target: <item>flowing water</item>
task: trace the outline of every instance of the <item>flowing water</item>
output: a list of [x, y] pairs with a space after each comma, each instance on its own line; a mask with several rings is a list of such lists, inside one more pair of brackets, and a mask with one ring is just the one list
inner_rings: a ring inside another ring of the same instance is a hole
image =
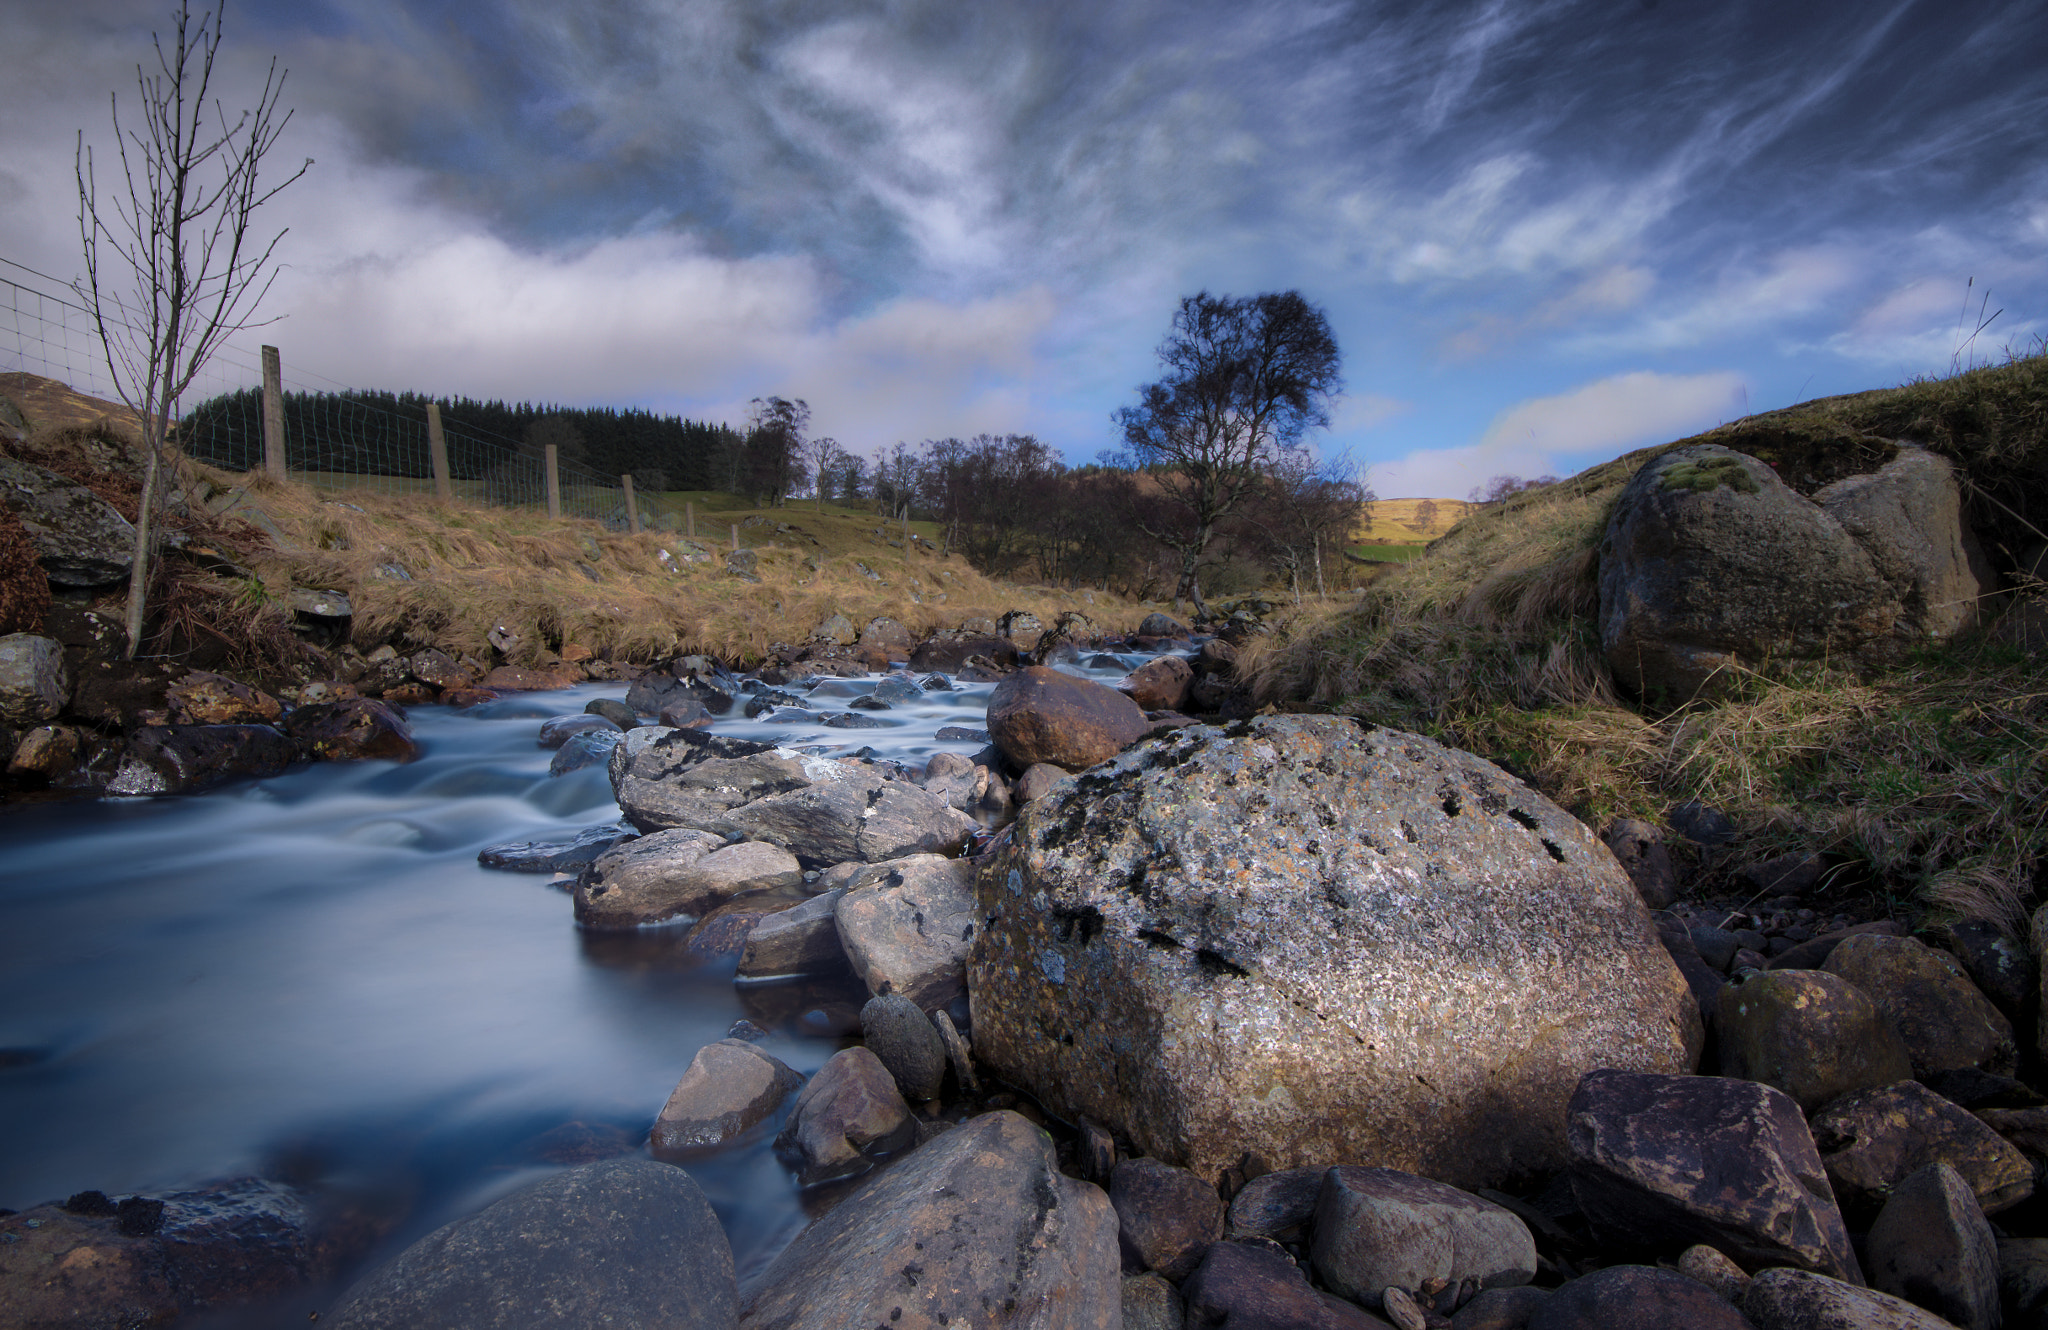
[[[566, 893], [546, 877], [480, 869], [477, 851], [500, 841], [559, 838], [619, 816], [602, 763], [554, 778], [535, 736], [541, 721], [623, 693], [624, 684], [594, 684], [556, 693], [515, 695], [466, 711], [414, 708], [415, 763], [319, 764], [198, 796], [17, 805], [0, 809], [0, 1206], [19, 1209], [91, 1188], [119, 1197], [249, 1173], [362, 1196], [405, 1217], [376, 1256], [539, 1175], [580, 1141], [638, 1144], [693, 1053], [744, 1016], [771, 1030], [767, 1050], [807, 1075], [846, 1042], [843, 1024], [805, 1006], [809, 996], [735, 991], [732, 957], [704, 961], [683, 951], [676, 927], [623, 936], [581, 933]], [[937, 751], [976, 752], [979, 741], [934, 739], [942, 726], [982, 727], [990, 685], [963, 684], [874, 716], [890, 728], [853, 730], [719, 718], [715, 731], [838, 755], [863, 749], [919, 767]], [[805, 1222], [796, 1186], [762, 1137], [690, 1168], [725, 1222], [743, 1280], [775, 1255]], [[878, 679], [823, 681], [810, 700], [823, 716]], [[311, 1290], [259, 1315], [302, 1317], [332, 1291]], [[1132, 655], [1071, 672], [1111, 680], [1144, 658]]]

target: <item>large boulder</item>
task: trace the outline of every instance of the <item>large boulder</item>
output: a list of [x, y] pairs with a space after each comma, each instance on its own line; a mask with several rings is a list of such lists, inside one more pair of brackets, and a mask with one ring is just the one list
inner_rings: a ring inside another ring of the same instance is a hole
[[1972, 1068], [2008, 1075], [2015, 1069], [2017, 1050], [2012, 1024], [1974, 984], [1961, 964], [1951, 955], [1910, 938], [1867, 934], [1844, 939], [1830, 954], [1823, 968], [1863, 990], [1896, 1028], [1911, 1059], [1911, 1075], [1923, 1077], [1938, 1071]]
[[575, 917], [585, 928], [627, 929], [674, 919], [698, 920], [716, 906], [744, 893], [801, 886], [803, 873], [794, 856], [777, 847], [748, 841], [726, 846], [721, 835], [699, 831], [675, 830], [651, 834], [616, 846], [593, 861], [575, 887]]
[[1616, 675], [1637, 692], [1680, 699], [1692, 696], [1719, 670], [1773, 660], [1855, 656], [1887, 660], [1907, 645], [1948, 636], [1968, 620], [1980, 589], [1967, 557], [1955, 481], [1945, 461], [1905, 447], [1878, 473], [1841, 480], [1806, 498], [1760, 460], [1716, 444], [1698, 444], [1655, 457], [1627, 484], [1612, 513], [1601, 549], [1600, 606], [1603, 646]]
[[1051, 1140], [1019, 1114], [1001, 1110], [972, 1119], [920, 1148], [814, 1222], [757, 1278], [743, 1312], [747, 1330], [800, 1330], [828, 1326], [931, 1330], [947, 1325], [1002, 1330], [1117, 1330], [1122, 1320], [1116, 1217], [1101, 1190], [1062, 1175]]
[[648, 730], [634, 729], [613, 750], [610, 767], [614, 792], [624, 816], [638, 829], [648, 832], [680, 828], [719, 830], [726, 814], [751, 800], [802, 789], [813, 781], [812, 770], [829, 765], [763, 746], [765, 750], [725, 757], [687, 740], [699, 731], [669, 728], [648, 739], [635, 741]]
[[986, 726], [993, 740], [1018, 769], [1046, 762], [1069, 771], [1080, 771], [1112, 757], [1146, 733], [1150, 727], [1140, 706], [1127, 696], [1112, 689], [1041, 666], [1031, 666], [1005, 678], [990, 695]]
[[974, 929], [973, 865], [969, 862], [922, 853], [880, 864], [853, 877], [835, 915], [843, 950], [872, 994], [899, 993], [925, 1011], [952, 1002], [965, 988], [966, 964]]
[[1224, 729], [1195, 725], [1151, 740], [1026, 806], [1008, 843], [984, 860], [976, 885], [981, 924], [968, 967], [977, 1058], [1069, 1121], [1083, 1114], [1213, 1182], [1250, 1151], [1276, 1169], [1352, 1158], [1471, 1186], [1562, 1166], [1564, 1106], [1583, 1072], [1595, 1067], [1689, 1070], [1702, 1037], [1698, 1009], [1625, 874], [1583, 824], [1492, 764], [1417, 736], [1330, 717], [1259, 717]]
[[877, 863], [916, 854], [958, 854], [979, 824], [917, 785], [889, 779], [874, 771], [837, 767], [829, 777], [790, 792], [758, 798], [732, 810], [714, 824], [722, 831], [785, 847], [810, 866], [825, 866], [850, 861]]
[[115, 795], [153, 795], [190, 793], [233, 779], [261, 779], [283, 773], [299, 755], [292, 741], [266, 725], [208, 725], [200, 726], [145, 726], [134, 731], [117, 760], [105, 792]]
[[0, 455], [0, 502], [11, 508], [37, 549], [40, 562], [52, 586], [82, 588], [110, 585], [129, 577], [133, 556], [135, 529], [119, 512], [93, 492], [50, 470]]
[[0, 637], [0, 722], [17, 727], [31, 727], [52, 719], [62, 712], [71, 694], [62, 645], [51, 638], [25, 633], [13, 633]]
[[1789, 1093], [1808, 1114], [1841, 1094], [1908, 1079], [1913, 1073], [1907, 1048], [1892, 1024], [1861, 989], [1837, 975], [1823, 971], [1779, 970], [1752, 973], [1724, 988], [1718, 1003], [1718, 1035], [1723, 1074], [1767, 1083]]
[[696, 1183], [680, 1168], [641, 1159], [621, 1159], [570, 1169], [507, 1195], [478, 1212], [438, 1229], [353, 1286], [321, 1323], [347, 1330], [410, 1330], [431, 1325], [469, 1330], [541, 1330], [546, 1327], [659, 1326], [685, 1330], [734, 1330], [738, 1294], [731, 1251], [718, 1219]]
[[1193, 682], [1193, 672], [1186, 658], [1176, 655], [1167, 655], [1153, 659], [1129, 674], [1120, 688], [1144, 711], [1178, 711], [1187, 705]]

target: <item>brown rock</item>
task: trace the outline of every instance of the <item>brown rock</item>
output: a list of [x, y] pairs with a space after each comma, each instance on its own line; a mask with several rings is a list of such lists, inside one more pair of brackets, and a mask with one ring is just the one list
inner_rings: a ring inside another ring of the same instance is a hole
[[1676, 1265], [1680, 1272], [1707, 1287], [1726, 1300], [1739, 1306], [1750, 1284], [1750, 1276], [1724, 1254], [1711, 1246], [1696, 1244], [1682, 1252]]
[[992, 692], [987, 714], [989, 733], [1008, 758], [1023, 769], [1041, 761], [1075, 773], [1110, 758], [1147, 732], [1150, 727], [1137, 703], [1115, 690], [1038, 665], [1009, 676]]
[[1386, 1330], [1388, 1323], [1359, 1309], [1328, 1301], [1311, 1288], [1299, 1268], [1277, 1248], [1252, 1243], [1220, 1242], [1209, 1245], [1195, 1273], [1183, 1285], [1189, 1327], [1243, 1328], [1258, 1330]]
[[1640, 1265], [1616, 1265], [1570, 1281], [1542, 1300], [1528, 1320], [1528, 1330], [1719, 1330], [1755, 1330], [1743, 1314], [1705, 1286], [1675, 1271]]
[[500, 666], [489, 671], [481, 682], [481, 687], [499, 692], [550, 691], [571, 687], [582, 681], [580, 672], [564, 669], [534, 669], [512, 666]]
[[1893, 1026], [1862, 991], [1838, 975], [1824, 971], [1781, 970], [1751, 973], [1725, 987], [1718, 1002], [1722, 1074], [1762, 1082], [1788, 1092], [1808, 1114], [1841, 1094], [1909, 1079], [1913, 1072], [1906, 1048]]
[[891, 1075], [875, 1055], [862, 1046], [836, 1052], [806, 1084], [774, 1146], [795, 1167], [805, 1185], [853, 1174], [869, 1166], [873, 1159], [908, 1147], [915, 1141], [915, 1122]]
[[1954, 1330], [1948, 1322], [1895, 1296], [1807, 1271], [1775, 1267], [1758, 1272], [1743, 1300], [1743, 1312], [1759, 1330]]
[[770, 1116], [803, 1081], [801, 1076], [782, 1062], [745, 1041], [730, 1038], [714, 1042], [699, 1050], [662, 1108], [650, 1134], [650, 1142], [656, 1153], [677, 1153], [727, 1145]]
[[1112, 1171], [1107, 1194], [1119, 1220], [1119, 1242], [1127, 1270], [1153, 1270], [1178, 1283], [1193, 1272], [1207, 1246], [1223, 1237], [1224, 1206], [1214, 1187], [1188, 1171], [1155, 1159], [1141, 1158], [1118, 1163]]
[[845, 889], [837, 887], [789, 909], [766, 915], [750, 930], [737, 969], [737, 978], [754, 981], [844, 972], [850, 966], [837, 929], [836, 909]]
[[1890, 1189], [1918, 1170], [1936, 1162], [1947, 1162], [1969, 1183], [1985, 1213], [1994, 1214], [2027, 1198], [2033, 1191], [2033, 1168], [2024, 1155], [1972, 1114], [1916, 1082], [1908, 1081], [1843, 1096], [1824, 1107], [1812, 1119], [1812, 1133], [1837, 1199], [1851, 1213], [1873, 1214]]
[[166, 699], [173, 723], [187, 724], [276, 723], [282, 715], [282, 706], [275, 697], [217, 674], [195, 671], [182, 677], [167, 690]]
[[1962, 1068], [1979, 1068], [1997, 1074], [2011, 1074], [2016, 1062], [2016, 1046], [2010, 1021], [1980, 992], [1955, 957], [1910, 938], [1865, 935], [1845, 939], [1831, 954], [1823, 968], [1848, 980], [1868, 995], [1904, 1038], [1915, 1076]]
[[576, 921], [588, 928], [634, 928], [675, 918], [700, 919], [716, 906], [744, 893], [801, 886], [802, 872], [794, 856], [774, 846], [751, 842], [728, 845], [715, 833], [671, 829], [626, 842], [598, 857], [574, 888]]
[[1121, 1285], [1121, 1330], [1184, 1330], [1185, 1307], [1176, 1287], [1157, 1272], [1126, 1276]]
[[475, 687], [475, 676], [445, 652], [431, 648], [412, 657], [409, 663], [413, 676], [422, 682], [442, 690]]
[[69, 726], [39, 726], [25, 733], [16, 745], [8, 766], [8, 773], [15, 776], [32, 775], [48, 780], [59, 780], [76, 768], [81, 754], [78, 732]]
[[1227, 1235], [1230, 1239], [1259, 1238], [1285, 1243], [1300, 1238], [1314, 1218], [1326, 1168], [1308, 1167], [1269, 1172], [1249, 1181], [1232, 1200], [1227, 1215]]
[[1651, 909], [1660, 910], [1670, 905], [1677, 895], [1676, 874], [1660, 828], [1638, 819], [1617, 818], [1602, 832], [1602, 840], [1612, 852]]
[[1585, 1075], [1568, 1108], [1572, 1187], [1597, 1237], [1617, 1250], [1669, 1254], [1703, 1242], [1747, 1265], [1787, 1264], [1861, 1278], [1841, 1215], [1828, 1189], [1827, 1172], [1795, 1102], [1780, 1090], [1751, 1081], [1600, 1070]]
[[1397, 1170], [1343, 1166], [1331, 1169], [1324, 1175], [1314, 1220], [1313, 1265], [1326, 1286], [1341, 1296], [1374, 1308], [1384, 1288], [1393, 1287], [1412, 1292], [1474, 1280], [1481, 1288], [1527, 1284], [1537, 1271], [1534, 1241], [1524, 1222], [1502, 1207], [1455, 1188]]
[[1046, 794], [1056, 782], [1067, 777], [1069, 773], [1063, 769], [1048, 763], [1036, 763], [1027, 768], [1017, 782], [1015, 788], [1016, 802], [1021, 805], [1032, 802]]
[[1179, 656], [1168, 655], [1155, 658], [1131, 673], [1120, 687], [1144, 711], [1178, 711], [1186, 705], [1193, 682], [1193, 670], [1185, 659]]
[[1867, 1238], [1870, 1286], [1920, 1305], [1965, 1330], [1997, 1330], [2002, 1321], [1999, 1297], [1999, 1261], [1996, 1239], [1969, 1185], [1950, 1165], [1940, 1161], [1913, 1172], [1893, 1189]]
[[950, 1003], [964, 991], [966, 964], [974, 930], [973, 863], [934, 855], [916, 855], [880, 864], [856, 877], [835, 910], [840, 941], [855, 970], [874, 994], [897, 993], [926, 1011]]
[[348, 698], [337, 701], [297, 707], [286, 716], [285, 731], [314, 758], [331, 761], [382, 760], [409, 762], [419, 755], [408, 724], [389, 703], [365, 698]]

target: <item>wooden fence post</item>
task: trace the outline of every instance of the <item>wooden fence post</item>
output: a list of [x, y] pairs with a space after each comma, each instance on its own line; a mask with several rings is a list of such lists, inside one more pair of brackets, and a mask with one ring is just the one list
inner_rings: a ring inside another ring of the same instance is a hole
[[561, 514], [561, 501], [558, 462], [558, 445], [551, 443], [545, 445], [545, 458], [546, 506], [547, 516], [551, 519], [558, 519]]
[[633, 477], [629, 474], [621, 474], [621, 479], [629, 526], [629, 532], [635, 534], [640, 533], [641, 527], [635, 494]]
[[286, 467], [281, 377], [281, 361], [279, 349], [273, 346], [262, 346], [261, 351], [263, 382], [263, 425], [265, 469], [272, 478], [282, 481], [286, 476]]
[[445, 439], [438, 402], [429, 402], [427, 406], [428, 438], [437, 501], [445, 504], [453, 501], [452, 485]]
[[694, 516], [694, 501], [686, 501], [686, 538], [692, 541], [696, 539]]
[[732, 551], [737, 552], [740, 548], [739, 527], [736, 523], [731, 525], [731, 537]]

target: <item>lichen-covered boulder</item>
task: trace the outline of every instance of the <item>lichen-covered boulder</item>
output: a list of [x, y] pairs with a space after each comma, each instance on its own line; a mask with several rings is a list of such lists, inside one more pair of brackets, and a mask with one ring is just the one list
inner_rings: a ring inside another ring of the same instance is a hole
[[99, 587], [128, 578], [133, 560], [134, 528], [119, 512], [92, 491], [55, 472], [0, 455], [0, 502], [12, 510], [35, 545], [50, 585], [61, 587]]
[[1083, 1114], [1212, 1182], [1252, 1151], [1274, 1169], [1344, 1160], [1392, 1167], [1470, 1187], [1563, 1164], [1565, 1104], [1583, 1073], [1597, 1066], [1688, 1071], [1700, 1043], [1700, 1013], [1634, 888], [1606, 848], [1577, 820], [1490, 763], [1423, 738], [1331, 717], [1277, 716], [1222, 727], [1192, 726], [1146, 742], [1025, 807], [1009, 843], [985, 860], [975, 883], [982, 924], [968, 966], [977, 1059], [1069, 1121]]

